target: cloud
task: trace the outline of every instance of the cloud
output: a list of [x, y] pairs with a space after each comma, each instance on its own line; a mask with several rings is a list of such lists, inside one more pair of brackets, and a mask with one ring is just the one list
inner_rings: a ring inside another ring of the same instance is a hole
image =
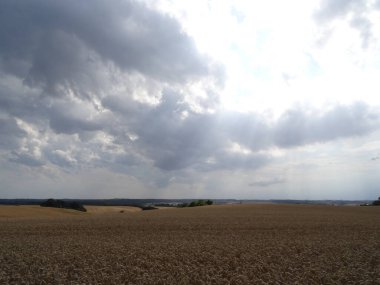
[[321, 143], [349, 137], [363, 136], [377, 130], [380, 126], [380, 118], [377, 113], [376, 109], [371, 108], [365, 102], [356, 102], [349, 105], [334, 104], [323, 110], [314, 108], [309, 106], [296, 106], [287, 110], [276, 120], [270, 119], [262, 115], [254, 113], [224, 112], [215, 116], [220, 124], [215, 126], [219, 128], [219, 137], [225, 141], [230, 141], [235, 142], [255, 153], [275, 147], [282, 148], [287, 148], [298, 147], [310, 144]]
[[[224, 112], [220, 111], [212, 114], [198, 113], [192, 111], [190, 106], [183, 102], [180, 96], [174, 96], [169, 92], [157, 106], [143, 109], [140, 106], [132, 116], [130, 112], [124, 120], [128, 122], [128, 116], [132, 117], [132, 123], [128, 125], [129, 130], [136, 135], [137, 139], [131, 143], [128, 138], [124, 142], [136, 147], [139, 153], [152, 160], [155, 166], [162, 169], [171, 171], [191, 167], [195, 167], [203, 170], [212, 169], [237, 169], [242, 168], [249, 169], [258, 167], [263, 165], [271, 159], [270, 149], [275, 147], [282, 148], [290, 148], [331, 141], [339, 139], [366, 135], [379, 128], [379, 118], [376, 112], [363, 103], [359, 102], [349, 105], [336, 105], [325, 111], [298, 107], [287, 111], [277, 121], [271, 121], [264, 117], [253, 113]], [[234, 151], [230, 145], [234, 143], [245, 149], [241, 151]], [[188, 116], [183, 116], [184, 112]]]
[[36, 167], [43, 166], [44, 164], [44, 162], [33, 155], [28, 153], [22, 153], [12, 152], [9, 161], [16, 163], [17, 163], [32, 167]]
[[325, 20], [331, 20], [338, 17], [343, 17], [352, 10], [361, 11], [365, 8], [365, 0], [340, 0], [334, 1], [326, 0], [322, 0], [320, 6], [315, 15], [318, 19]]
[[[338, 0], [338, 1], [322, 0], [319, 9], [315, 13], [315, 18], [320, 24], [324, 24], [328, 25], [333, 24], [335, 20], [344, 20], [348, 21], [349, 25], [353, 28], [359, 31], [362, 41], [362, 47], [366, 49], [369, 45], [373, 37], [373, 25], [370, 14], [373, 10], [378, 9], [378, 5], [374, 3], [364, 0]], [[329, 28], [326, 30], [330, 30], [334, 28]]]
[[180, 82], [206, 75], [208, 71], [207, 59], [196, 51], [195, 45], [192, 39], [182, 32], [181, 26], [177, 21], [138, 2], [114, 0], [110, 2], [96, 1], [90, 4], [76, 1], [54, 2], [41, 0], [24, 3], [4, 0], [0, 4], [0, 32], [2, 39], [0, 50], [3, 69], [16, 75], [25, 78], [26, 82], [32, 85], [43, 85], [47, 92], [57, 92], [60, 86], [69, 86], [87, 83], [96, 84], [96, 76], [87, 76], [87, 72], [93, 70], [89, 75], [96, 75], [99, 61], [106, 65], [111, 64], [127, 72], [137, 72], [161, 81]]
[[55, 100], [46, 110], [48, 113], [50, 128], [54, 130], [57, 133], [64, 133], [68, 134], [79, 133], [87, 131], [96, 131], [102, 129], [102, 114], [95, 111], [93, 106], [92, 106], [86, 102], [82, 102], [77, 100]]
[[[157, 149], [175, 132], [168, 126], [165, 133], [157, 134], [153, 128], [165, 123], [177, 101], [169, 102], [168, 95], [162, 93], [168, 83], [176, 90], [186, 88], [187, 83], [207, 79], [219, 83], [223, 81], [221, 68], [210, 59], [198, 52], [192, 39], [184, 33], [178, 21], [141, 3], [134, 1], [114, 1], [107, 3], [96, 1], [89, 5], [76, 1], [62, 3], [39, 0], [20, 5], [19, 1], [0, 1], [0, 70], [2, 77], [0, 88], [0, 109], [8, 118], [1, 130], [8, 139], [2, 139], [2, 145], [17, 150], [16, 140], [29, 135], [17, 127], [14, 117], [20, 118], [54, 139], [48, 139], [49, 147], [39, 146], [48, 150], [43, 150], [44, 158], [55, 164], [68, 165], [57, 152], [62, 146], [53, 147], [58, 142], [57, 135], [79, 135], [80, 140], [92, 140], [93, 145], [105, 144], [107, 149], [93, 150], [108, 162], [113, 149], [119, 149], [117, 155], [130, 156], [130, 136], [139, 131], [139, 143], [146, 147], [135, 147], [137, 151], [154, 158], [155, 165], [164, 169], [187, 166], [185, 155], [190, 155], [196, 150], [186, 145], [186, 138], [181, 136], [199, 136], [186, 128], [176, 128], [183, 133], [172, 139], [175, 145], [166, 145], [166, 149], [173, 147], [172, 154], [158, 154], [150, 144], [156, 139]], [[170, 156], [179, 153], [179, 147], [185, 151], [183, 158], [170, 163]], [[91, 143], [72, 140], [68, 143], [75, 148], [84, 147]], [[162, 100], [157, 109], [152, 107], [153, 100]], [[103, 132], [109, 141], [102, 141], [97, 134]], [[19, 162], [27, 161], [19, 155], [12, 159]], [[122, 113], [129, 107], [130, 114]]]
[[[62, 170], [67, 173], [91, 169], [101, 169], [134, 177], [150, 186], [165, 187], [175, 180], [188, 182], [199, 174], [207, 175], [214, 171], [253, 171], [275, 161], [274, 149], [289, 149], [347, 138], [366, 135], [380, 128], [378, 111], [362, 102], [345, 105], [332, 105], [323, 110], [305, 106], [293, 106], [276, 119], [260, 113], [224, 110], [220, 104], [219, 93], [225, 79], [223, 66], [198, 51], [194, 42], [177, 20], [143, 3], [128, 0], [94, 1], [89, 5], [84, 2], [71, 0], [59, 2], [43, 0], [28, 1], [12, 0], [0, 0], [0, 163], [54, 171]], [[318, 17], [325, 20], [340, 16], [341, 8], [346, 11], [359, 4], [338, 2], [337, 7], [327, 5]], [[251, 182], [252, 186], [266, 186], [283, 182], [279, 180]]]
[[359, 136], [367, 134], [379, 127], [379, 118], [375, 110], [371, 110], [364, 102], [357, 102], [351, 105], [337, 105], [324, 112], [321, 112], [317, 110], [297, 108], [289, 110], [282, 115], [278, 121], [274, 129], [274, 140], [276, 145], [282, 147], [289, 147], [303, 145], [313, 143], [329, 141], [340, 138]]
[[19, 147], [21, 142], [20, 141], [26, 134], [18, 125], [16, 120], [13, 118], [1, 118], [0, 116], [0, 148], [4, 150], [10, 150]]
[[[195, 163], [204, 158], [206, 153], [211, 153], [223, 142], [218, 140], [219, 135], [214, 116], [192, 111], [190, 106], [181, 101], [180, 97], [175, 96], [169, 92], [164, 94], [162, 102], [157, 107], [153, 108], [131, 126], [133, 132], [137, 134], [139, 138], [136, 142], [143, 148], [145, 153], [154, 160], [156, 166], [163, 169], [170, 170], [183, 168]], [[183, 118], [186, 111], [188, 113], [187, 117]]]

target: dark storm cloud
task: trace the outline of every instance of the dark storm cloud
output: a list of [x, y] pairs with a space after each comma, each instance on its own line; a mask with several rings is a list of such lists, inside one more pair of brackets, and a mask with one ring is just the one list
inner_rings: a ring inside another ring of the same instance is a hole
[[133, 134], [137, 135], [138, 139], [132, 143], [129, 138], [125, 138], [125, 143], [131, 143], [138, 146], [142, 154], [152, 159], [155, 166], [165, 170], [172, 170], [184, 168], [193, 164], [201, 163], [205, 158], [208, 153], [212, 153], [215, 149], [219, 149], [224, 143], [220, 136], [215, 116], [208, 114], [194, 112], [185, 100], [183, 95], [167, 89], [163, 93], [162, 98], [159, 104], [155, 106], [149, 106], [142, 104], [134, 104], [133, 109], [129, 103], [123, 108], [115, 102], [121, 102], [117, 97], [110, 100], [106, 100], [105, 105], [118, 113], [119, 120], [122, 122], [128, 122], [128, 126], [121, 126], [122, 123], [115, 126], [113, 131], [116, 135], [121, 133], [120, 127], [128, 129]]
[[[212, 117], [205, 114], [191, 114], [185, 119], [181, 118], [183, 112], [187, 110], [186, 104], [175, 100], [173, 93], [164, 95], [162, 103], [145, 117], [134, 127], [134, 131], [138, 134], [140, 141], [145, 148], [149, 157], [153, 158], [157, 167], [168, 170], [183, 168], [192, 164], [199, 162], [199, 159], [203, 159], [205, 154], [210, 153], [212, 149], [218, 147], [215, 136], [213, 140], [213, 132], [215, 132], [215, 124]], [[145, 127], [141, 128], [140, 123]]]
[[347, 19], [352, 27], [358, 30], [361, 36], [362, 40], [362, 44], [363, 48], [367, 48], [372, 38], [372, 24], [368, 13], [374, 8], [379, 8], [365, 0], [322, 0], [320, 7], [315, 13], [315, 17], [318, 22], [322, 24], [328, 24], [337, 19]]
[[296, 146], [318, 142], [324, 142], [340, 138], [364, 135], [369, 133], [379, 127], [379, 116], [373, 111], [371, 111], [367, 105], [363, 103], [356, 103], [349, 106], [338, 105], [328, 111], [321, 114], [313, 110], [303, 110], [299, 108], [287, 111], [279, 119], [274, 129], [274, 140], [275, 144], [281, 147], [289, 147]]
[[[120, 144], [127, 144], [133, 146], [142, 155], [151, 159], [154, 165], [161, 169], [171, 171], [192, 167], [202, 171], [218, 169], [255, 169], [271, 161], [270, 149], [274, 147], [285, 148], [299, 147], [304, 145], [331, 141], [336, 139], [366, 135], [379, 127], [379, 117], [376, 112], [363, 103], [359, 102], [351, 105], [337, 105], [325, 111], [298, 107], [287, 111], [277, 121], [269, 121], [265, 117], [252, 113], [245, 113], [220, 111], [213, 113], [198, 113], [193, 111], [188, 103], [184, 102], [184, 96], [172, 90], [165, 90], [159, 105], [149, 106], [142, 104], [135, 104], [133, 108], [129, 103], [123, 108], [120, 100], [114, 98], [105, 105], [116, 113], [120, 123], [115, 125], [111, 133], [120, 134], [127, 129], [138, 138], [132, 142], [128, 136], [123, 137], [118, 135]], [[239, 152], [232, 149], [234, 143], [252, 152]]]
[[[268, 158], [263, 155], [255, 154], [244, 154], [234, 153], [229, 149], [232, 142], [236, 142], [241, 144], [246, 143], [256, 151], [268, 147], [269, 140], [265, 146], [261, 135], [268, 136], [270, 131], [267, 125], [265, 130], [262, 126], [264, 119], [251, 115], [244, 115], [236, 112], [230, 113], [223, 112], [209, 113], [195, 112], [185, 100], [185, 94], [176, 93], [174, 89], [166, 89], [163, 93], [160, 103], [154, 106], [149, 106], [137, 103], [125, 103], [123, 108], [123, 99], [116, 97], [108, 98], [102, 103], [115, 113], [119, 123], [113, 125], [112, 133], [117, 137], [120, 144], [126, 144], [134, 146], [139, 153], [152, 160], [153, 164], [158, 168], [169, 171], [173, 171], [191, 167], [204, 171], [219, 169], [237, 169], [244, 168], [249, 169], [256, 168], [267, 162]], [[126, 129], [138, 138], [132, 142], [129, 137], [121, 135]], [[251, 131], [251, 135], [244, 136]], [[260, 132], [256, 131], [260, 126]]]
[[196, 51], [194, 42], [182, 32], [179, 24], [176, 20], [155, 11], [136, 1], [123, 1], [119, 0], [107, 1], [92, 1], [90, 6], [87, 1], [56, 1], [36, 0], [32, 1], [10, 0], [1, 0], [0, 5], [0, 33], [2, 40], [0, 46], [1, 61], [4, 69], [18, 76], [25, 78], [28, 83], [37, 85], [41, 84], [50, 92], [57, 89], [57, 85], [71, 85], [76, 84], [81, 80], [87, 80], [84, 71], [89, 71], [91, 67], [95, 67], [99, 56], [103, 61], [111, 63], [126, 71], [137, 72], [161, 80], [173, 82], [185, 81], [192, 77], [206, 75], [208, 71], [207, 60]]
[[91, 116], [89, 108], [81, 108], [82, 106], [69, 101], [67, 102], [60, 102], [46, 108], [46, 112], [48, 113], [50, 128], [54, 130], [57, 133], [64, 133], [68, 134], [81, 133], [87, 131], [95, 131], [100, 130], [105, 127], [100, 121], [99, 114], [95, 114], [95, 116]]
[[[379, 127], [379, 119], [369, 107], [360, 103], [349, 106], [337, 106], [326, 112], [297, 108], [290, 109], [277, 120], [269, 120], [260, 114], [225, 111], [218, 108], [218, 92], [212, 86], [223, 81], [223, 69], [206, 57], [198, 53], [191, 38], [185, 34], [177, 21], [136, 1], [96, 1], [89, 2], [81, 0], [54, 1], [40, 0], [29, 1], [11, 0], [0, 0], [0, 146], [5, 158], [12, 162], [35, 167], [51, 164], [66, 169], [84, 166], [105, 168], [130, 174], [142, 180], [155, 179], [157, 185], [168, 185], [172, 176], [161, 173], [246, 169], [255, 169], [271, 162], [270, 150], [275, 147], [288, 148], [366, 134]], [[206, 98], [196, 97], [188, 86], [194, 82], [202, 86]]]
[[67, 133], [71, 134], [83, 131], [92, 131], [101, 129], [102, 127], [97, 121], [99, 116], [92, 116], [90, 119], [88, 111], [90, 108], [68, 99], [52, 100], [44, 96], [39, 93], [35, 94], [32, 89], [20, 90], [19, 86], [12, 89], [12, 86], [0, 86], [0, 111], [6, 113], [11, 116], [21, 118], [25, 121], [37, 125], [39, 128], [46, 129], [48, 125], [55, 131], [58, 133]]
[[30, 154], [26, 153], [22, 153], [12, 152], [9, 161], [28, 166], [33, 167], [38, 167], [44, 165], [44, 163], [42, 160], [38, 159], [34, 156]]
[[[41, 104], [40, 102], [36, 102], [35, 99], [34, 94], [28, 93], [23, 91], [25, 90], [20, 90], [19, 86], [15, 86], [12, 83], [6, 84], [0, 81], [0, 113], [1, 112], [7, 113], [12, 116], [19, 117], [34, 117], [36, 112]], [[0, 71], [0, 80], [2, 75], [5, 79], [5, 77]]]
[[380, 117], [377, 111], [371, 108], [363, 102], [357, 102], [350, 105], [336, 105], [326, 110], [320, 110], [304, 107], [305, 108], [297, 107], [287, 110], [276, 121], [269, 121], [263, 117], [256, 114], [227, 113], [222, 115], [224, 121], [222, 129], [225, 133], [225, 138], [229, 139], [249, 149], [253, 152], [269, 149], [273, 147], [286, 148], [290, 148], [297, 147], [309, 144], [322, 143], [339, 139], [366, 135], [380, 127]]
[[[19, 118], [45, 133], [50, 129], [57, 134], [78, 134], [81, 139], [87, 140], [92, 138], [87, 133], [101, 131], [112, 134], [114, 143], [108, 147], [108, 154], [102, 152], [102, 159], [113, 159], [106, 156], [115, 148], [120, 147], [129, 150], [126, 144], [130, 142], [127, 132], [145, 126], [144, 131], [140, 133], [141, 144], [150, 139], [154, 140], [149, 130], [150, 120], [154, 121], [154, 116], [160, 116], [160, 123], [164, 123], [164, 108], [171, 109], [168, 101], [153, 112], [148, 105], [139, 103], [131, 98], [135, 90], [146, 89], [148, 84], [152, 85], [150, 89], [159, 94], [163, 85], [167, 83], [180, 86], [188, 82], [208, 76], [212, 69], [220, 83], [223, 72], [205, 56], [199, 54], [192, 39], [184, 33], [176, 20], [135, 1], [93, 1], [90, 6], [86, 1], [75, 1], [55, 2], [39, 0], [31, 1], [10, 1], [0, 0], [0, 72], [3, 79], [0, 83], [0, 111], [12, 118], [3, 122], [1, 131], [4, 135], [1, 141], [2, 148], [18, 149], [18, 140], [29, 135], [18, 127], [13, 117]], [[116, 108], [111, 95], [115, 84], [126, 86], [122, 95], [124, 104], [116, 103], [120, 108], [125, 110], [126, 104], [130, 105], [129, 117], [101, 112], [109, 106]], [[143, 153], [148, 156], [153, 156], [156, 164], [165, 168], [167, 158], [155, 153], [147, 144]], [[15, 151], [12, 161], [32, 165], [31, 160]], [[52, 163], [65, 163], [60, 155], [43, 152]], [[168, 137], [175, 132], [166, 127]], [[55, 147], [49, 146], [50, 152], [54, 152]], [[98, 105], [103, 100], [105, 107]], [[164, 140], [163, 136], [157, 137], [158, 140]], [[50, 143], [57, 143], [56, 139]]]
[[69, 134], [80, 133], [84, 131], [94, 131], [100, 129], [100, 126], [93, 122], [89, 120], [83, 120], [64, 115], [65, 114], [60, 114], [56, 116], [55, 116], [50, 119], [50, 127], [57, 133], [64, 133]]
[[0, 148], [3, 149], [9, 150], [19, 146], [20, 145], [20, 141], [26, 134], [26, 132], [19, 127], [15, 119], [13, 118], [0, 118]]

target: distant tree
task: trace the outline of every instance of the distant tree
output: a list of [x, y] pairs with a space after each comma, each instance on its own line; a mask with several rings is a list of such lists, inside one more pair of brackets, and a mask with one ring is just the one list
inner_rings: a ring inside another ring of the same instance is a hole
[[84, 207], [84, 206], [74, 201], [73, 202], [61, 200], [49, 199], [40, 204], [41, 207], [46, 207], [61, 208], [72, 209], [85, 212], [87, 211]]
[[212, 205], [213, 203], [213, 201], [209, 200], [204, 200], [200, 199], [196, 201], [192, 201], [192, 202], [188, 204], [189, 203], [183, 203], [178, 205], [178, 207], [182, 208], [185, 207], [195, 207], [208, 205]]
[[80, 211], [84, 212], [88, 211], [84, 208], [84, 206], [80, 204], [79, 203], [74, 201], [75, 202], [68, 203], [67, 207], [71, 209], [77, 210]]
[[153, 206], [142, 206], [140, 207], [143, 211], [150, 210], [156, 210], [159, 209]]

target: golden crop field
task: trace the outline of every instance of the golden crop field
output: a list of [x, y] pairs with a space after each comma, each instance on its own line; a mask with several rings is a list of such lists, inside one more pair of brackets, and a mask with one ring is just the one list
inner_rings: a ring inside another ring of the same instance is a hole
[[[347, 207], [288, 205], [227, 205], [148, 211], [111, 211], [99, 210], [92, 213], [69, 213], [57, 215], [39, 215], [34, 217], [0, 216], [0, 284], [380, 284], [380, 207]], [[7, 209], [17, 212], [15, 207]], [[1, 208], [0, 214], [7, 210]]]

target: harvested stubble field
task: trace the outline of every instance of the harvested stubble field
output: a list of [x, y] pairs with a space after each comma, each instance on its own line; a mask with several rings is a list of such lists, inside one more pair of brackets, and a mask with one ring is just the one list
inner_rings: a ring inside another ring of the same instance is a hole
[[21, 218], [0, 218], [0, 284], [268, 284], [380, 284], [380, 207], [344, 207], [288, 205], [234, 205], [133, 212], [103, 211], [98, 214], [87, 213]]

